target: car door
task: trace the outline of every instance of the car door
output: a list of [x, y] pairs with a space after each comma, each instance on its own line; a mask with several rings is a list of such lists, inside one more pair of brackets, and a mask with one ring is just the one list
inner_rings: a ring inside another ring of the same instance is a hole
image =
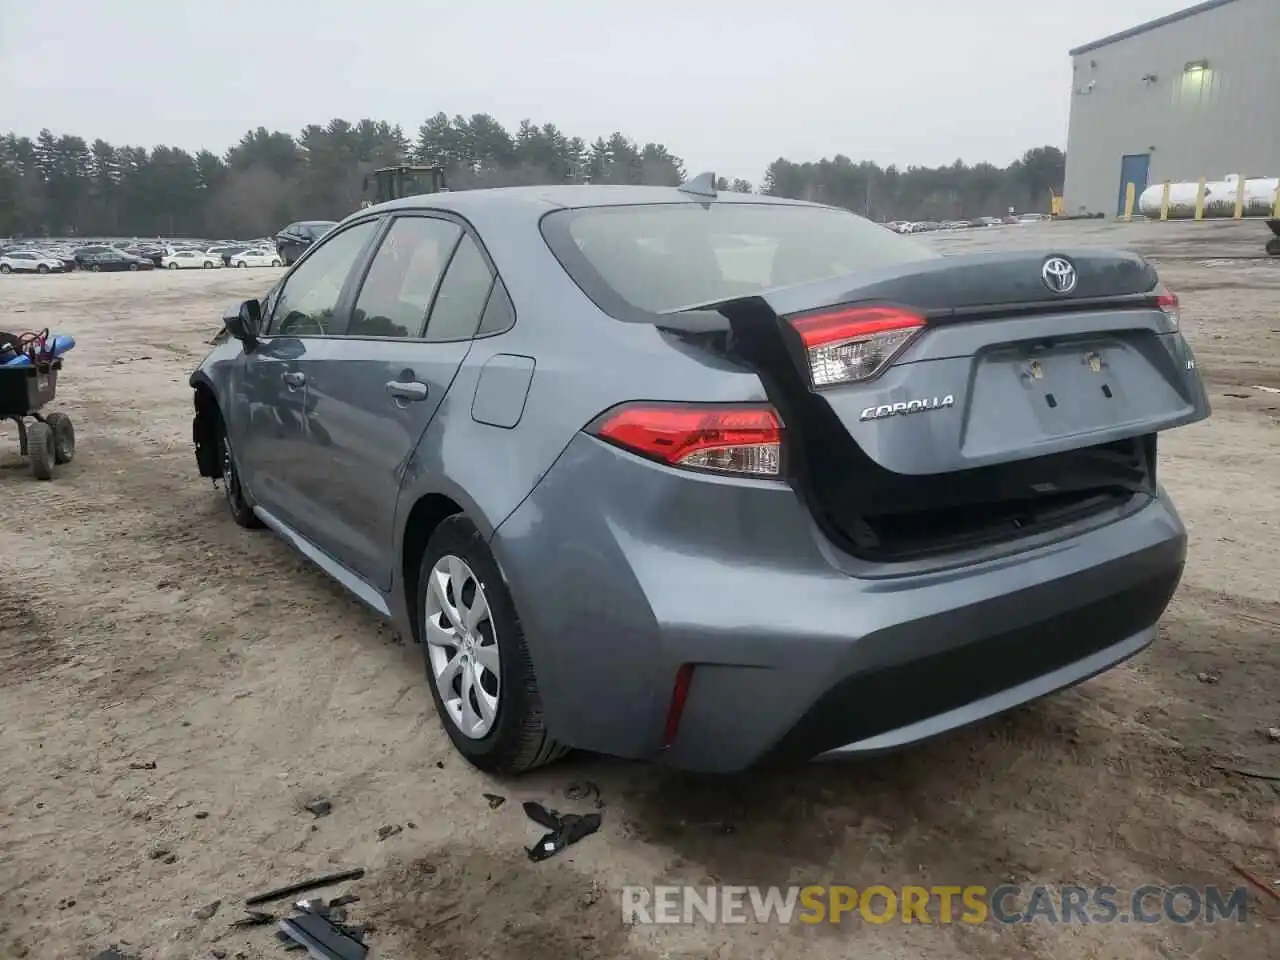
[[265, 334], [254, 348], [245, 351], [240, 360], [243, 388], [238, 391], [231, 442], [237, 453], [242, 480], [258, 505], [300, 534], [314, 540], [314, 532], [324, 525], [317, 492], [329, 481], [324, 455], [311, 453], [312, 446], [325, 447], [323, 430], [313, 431], [309, 412], [308, 367], [318, 347], [340, 332], [346, 322], [344, 297], [369, 244], [379, 231], [378, 219], [360, 221], [325, 239], [268, 294]]
[[409, 459], [441, 406], [469, 349], [494, 281], [494, 272], [478, 241], [459, 222], [440, 216], [407, 214], [391, 218], [355, 297], [345, 337], [325, 342], [307, 377], [314, 402], [312, 414], [330, 441], [322, 453], [336, 482], [325, 489], [326, 512], [332, 521], [323, 547], [362, 579], [385, 591], [391, 584], [395, 550], [394, 520], [401, 481]]

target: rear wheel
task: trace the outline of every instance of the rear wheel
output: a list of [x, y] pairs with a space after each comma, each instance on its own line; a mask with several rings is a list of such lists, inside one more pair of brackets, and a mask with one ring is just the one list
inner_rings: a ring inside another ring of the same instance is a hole
[[49, 273], [49, 268], [47, 264], [38, 264], [37, 272], [41, 274], [45, 274]]
[[28, 455], [31, 472], [36, 480], [50, 480], [53, 475], [53, 470], [56, 460], [56, 452], [53, 432], [47, 424], [36, 421], [27, 428]]
[[280, 259], [273, 259], [271, 263], [271, 267], [278, 267], [282, 266]]
[[260, 528], [264, 525], [254, 512], [249, 496], [242, 487], [236, 460], [232, 446], [223, 424], [219, 423], [219, 437], [224, 493], [229, 510], [235, 522], [246, 529], [255, 529]]
[[0, 274], [4, 274], [6, 275], [11, 273], [13, 268], [8, 264], [0, 264]]
[[56, 464], [65, 464], [71, 462], [74, 457], [76, 440], [73, 423], [67, 415], [59, 412], [48, 414], [45, 421], [53, 436]]
[[101, 266], [98, 264], [93, 264], [90, 268], [91, 272], [101, 272]]
[[416, 610], [428, 678], [438, 715], [455, 748], [473, 765], [488, 773], [515, 774], [551, 762], [566, 753], [568, 749], [550, 738], [543, 723], [541, 703], [531, 661], [510, 592], [494, 559], [477, 528], [464, 517], [457, 516], [444, 520], [430, 538], [420, 564]]
[[174, 270], [179, 268], [179, 265], [175, 262], [170, 262], [168, 265], [168, 269]]
[[132, 273], [138, 271], [139, 267], [138, 263], [132, 263], [129, 265], [129, 269]]

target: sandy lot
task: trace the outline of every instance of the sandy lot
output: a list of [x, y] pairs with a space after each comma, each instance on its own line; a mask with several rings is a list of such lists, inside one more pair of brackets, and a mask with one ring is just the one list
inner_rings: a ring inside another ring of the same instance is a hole
[[[0, 542], [0, 957], [87, 958], [112, 944], [141, 958], [281, 957], [270, 929], [230, 930], [245, 895], [315, 874], [360, 865], [366, 878], [326, 892], [359, 894], [352, 916], [373, 923], [373, 956], [400, 958], [665, 958], [742, 957], [1121, 958], [1230, 957], [1237, 960], [1280, 956], [1280, 902], [1256, 897], [1244, 925], [874, 925], [855, 919], [841, 926], [623, 926], [618, 889], [628, 883], [1109, 884], [1129, 891], [1143, 883], [1238, 886], [1237, 865], [1272, 883], [1280, 880], [1280, 784], [1218, 770], [1218, 765], [1280, 771], [1280, 746], [1266, 736], [1280, 721], [1280, 399], [1256, 386], [1280, 387], [1280, 261], [1254, 261], [1266, 234], [1261, 224], [1085, 224], [1045, 224], [929, 240], [941, 246], [1119, 244], [1152, 256], [1184, 301], [1184, 324], [1212, 393], [1214, 418], [1162, 440], [1162, 472], [1192, 532], [1190, 564], [1157, 643], [1137, 660], [1061, 696], [902, 754], [852, 765], [708, 780], [596, 757], [578, 757], [513, 783], [488, 780], [455, 757], [433, 713], [419, 655], [275, 538], [235, 527], [218, 492], [194, 473], [187, 380], [226, 303], [265, 291], [276, 270], [2, 278], [0, 311], [5, 329], [49, 327], [78, 336], [56, 404], [77, 421], [79, 452], [52, 483], [35, 483], [18, 457], [13, 425], [0, 425], [0, 490], [7, 518]], [[518, 801], [532, 798], [567, 811], [594, 807], [565, 794], [583, 780], [600, 787], [603, 830], [550, 861], [532, 864], [523, 851], [542, 831], [524, 818]], [[316, 820], [302, 805], [317, 795], [331, 799], [332, 814]], [[195, 919], [192, 910], [222, 900], [212, 919]], [[482, 792], [508, 798], [492, 809]], [[384, 824], [404, 828], [380, 842]]]

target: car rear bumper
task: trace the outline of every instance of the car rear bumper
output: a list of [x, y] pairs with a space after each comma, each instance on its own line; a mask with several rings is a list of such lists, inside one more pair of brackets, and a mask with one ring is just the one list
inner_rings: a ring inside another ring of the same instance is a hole
[[[1088, 678], [1131, 656], [1152, 641], [1155, 625], [1179, 582], [1186, 551], [1186, 532], [1165, 494], [1097, 519], [1019, 553], [945, 569], [900, 574], [884, 567], [851, 577], [790, 487], [782, 484], [694, 475], [655, 465], [584, 435], [577, 437], [532, 494], [495, 532], [492, 546], [516, 597], [552, 735], [580, 748], [706, 771], [736, 771], [763, 760], [839, 756], [891, 749], [959, 727]], [[664, 745], [664, 729], [677, 674], [684, 663], [695, 666], [675, 740]]]

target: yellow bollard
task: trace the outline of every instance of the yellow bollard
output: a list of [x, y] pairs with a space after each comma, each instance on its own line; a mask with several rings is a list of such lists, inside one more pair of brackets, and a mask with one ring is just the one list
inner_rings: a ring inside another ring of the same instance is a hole
[[1235, 205], [1233, 217], [1236, 219], [1243, 219], [1244, 210], [1246, 185], [1246, 179], [1242, 176], [1238, 181]]
[[1206, 179], [1201, 177], [1198, 184], [1194, 218], [1197, 220], [1203, 220], [1205, 199]]
[[1129, 182], [1126, 186], [1125, 204], [1123, 218], [1126, 222], [1132, 220], [1136, 196], [1136, 188], [1134, 183]]
[[1170, 181], [1166, 180], [1163, 185], [1160, 219], [1167, 222], [1169, 215], [1169, 211], [1171, 187]]

